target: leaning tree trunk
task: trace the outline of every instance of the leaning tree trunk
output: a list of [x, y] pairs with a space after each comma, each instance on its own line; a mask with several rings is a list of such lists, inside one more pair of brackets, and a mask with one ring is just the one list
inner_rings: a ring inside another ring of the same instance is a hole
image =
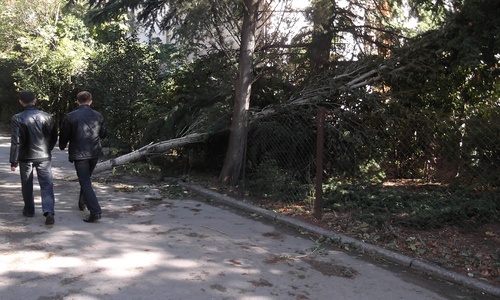
[[248, 114], [251, 91], [253, 61], [253, 57], [255, 46], [255, 33], [258, 16], [258, 11], [260, 0], [243, 0], [245, 8], [242, 29], [242, 33], [238, 71], [238, 76], [235, 85], [235, 98], [229, 142], [224, 163], [219, 179], [222, 182], [234, 186], [238, 183], [243, 166], [245, 155], [248, 121]]
[[184, 146], [193, 143], [202, 142], [208, 134], [200, 133], [195, 133], [183, 137], [148, 145], [141, 148], [137, 150], [113, 159], [108, 160], [98, 163], [94, 171], [96, 173], [111, 169], [116, 166], [122, 165], [128, 163], [140, 160], [145, 156], [161, 154], [171, 149]]
[[[233, 114], [233, 121], [229, 147], [221, 177], [222, 181], [232, 185], [236, 185], [238, 181], [245, 157], [247, 116], [247, 112], [249, 108], [248, 101], [250, 94], [250, 83], [248, 81], [246, 93], [241, 92], [247, 97]], [[203, 142], [209, 133], [194, 133], [183, 137], [148, 145], [130, 153], [120, 156], [116, 158], [101, 162], [96, 167], [94, 173], [105, 171], [114, 167], [139, 160], [146, 156], [161, 154], [171, 149], [185, 146], [194, 143]], [[388, 67], [383, 65], [376, 69], [365, 72], [354, 72], [350, 74], [342, 74], [332, 79], [335, 81], [342, 81], [349, 77], [350, 81], [343, 83], [343, 87], [352, 89], [367, 85], [380, 79], [380, 73]], [[324, 88], [320, 90], [313, 89], [303, 92], [299, 98], [291, 99], [285, 106], [291, 106], [306, 105], [314, 104], [319, 93], [325, 98], [333, 91], [328, 88]], [[276, 108], [267, 108], [257, 113], [255, 117], [262, 117], [276, 112]], [[249, 81], [252, 75], [247, 75]]]

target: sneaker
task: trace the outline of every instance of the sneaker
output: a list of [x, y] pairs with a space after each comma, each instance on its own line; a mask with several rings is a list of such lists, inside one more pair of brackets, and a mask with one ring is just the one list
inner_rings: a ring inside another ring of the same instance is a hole
[[54, 216], [52, 214], [48, 213], [46, 216], [45, 225], [53, 225], [55, 222]]
[[101, 214], [96, 214], [90, 213], [88, 216], [83, 219], [84, 222], [91, 223], [96, 221], [97, 220], [101, 219]]

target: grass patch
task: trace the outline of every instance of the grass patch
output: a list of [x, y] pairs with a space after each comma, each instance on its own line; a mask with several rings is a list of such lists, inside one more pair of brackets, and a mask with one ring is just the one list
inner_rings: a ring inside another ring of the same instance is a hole
[[500, 221], [500, 203], [497, 193], [491, 192], [478, 192], [463, 190], [450, 189], [446, 186], [438, 185], [422, 184], [415, 182], [406, 181], [395, 184], [371, 185], [347, 184], [343, 183], [331, 184], [324, 188], [324, 196], [325, 208], [344, 213], [349, 213], [354, 220], [374, 220], [379, 223], [389, 223], [417, 229], [433, 229], [448, 225], [456, 225], [463, 228], [471, 228], [492, 221]]

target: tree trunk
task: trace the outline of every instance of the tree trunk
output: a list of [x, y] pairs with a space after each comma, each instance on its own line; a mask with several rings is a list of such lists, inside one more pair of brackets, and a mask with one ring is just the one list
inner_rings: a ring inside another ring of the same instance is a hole
[[248, 114], [251, 91], [253, 62], [253, 58], [255, 46], [255, 34], [260, 0], [244, 0], [245, 11], [243, 20], [238, 71], [238, 76], [235, 85], [235, 98], [229, 142], [223, 167], [219, 179], [223, 183], [235, 186], [239, 181], [245, 158], [248, 121]]
[[312, 40], [310, 45], [307, 49], [307, 53], [311, 62], [310, 61], [311, 68], [311, 72], [313, 76], [321, 74], [329, 69], [330, 61], [330, 53], [332, 46], [332, 41], [334, 34], [332, 25], [336, 17], [336, 13], [334, 11], [336, 7], [330, 0], [320, 0], [322, 1], [317, 1], [311, 4], [313, 8], [311, 16], [313, 23], [313, 27]]
[[103, 171], [108, 170], [114, 167], [139, 160], [145, 156], [150, 155], [160, 154], [165, 152], [171, 149], [184, 146], [190, 144], [203, 141], [207, 134], [198, 133], [194, 133], [180, 138], [160, 142], [153, 144], [148, 145], [141, 148], [137, 150], [118, 157], [116, 158], [98, 163], [93, 173], [98, 173]]

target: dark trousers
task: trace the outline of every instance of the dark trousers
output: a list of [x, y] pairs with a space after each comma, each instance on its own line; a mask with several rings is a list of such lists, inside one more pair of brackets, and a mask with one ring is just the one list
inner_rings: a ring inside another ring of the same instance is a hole
[[80, 199], [82, 196], [87, 208], [92, 214], [101, 214], [101, 208], [98, 201], [92, 186], [91, 176], [99, 159], [95, 158], [96, 159], [80, 160], [75, 160], [74, 164], [80, 185]]
[[48, 213], [54, 214], [54, 209], [55, 201], [53, 185], [53, 178], [51, 168], [51, 160], [38, 162], [20, 162], [19, 166], [24, 204], [24, 212], [31, 215], [35, 213], [35, 209], [33, 187], [33, 178], [34, 180], [33, 170], [36, 169], [38, 182], [39, 182], [41, 193], [42, 210], [45, 216]]

